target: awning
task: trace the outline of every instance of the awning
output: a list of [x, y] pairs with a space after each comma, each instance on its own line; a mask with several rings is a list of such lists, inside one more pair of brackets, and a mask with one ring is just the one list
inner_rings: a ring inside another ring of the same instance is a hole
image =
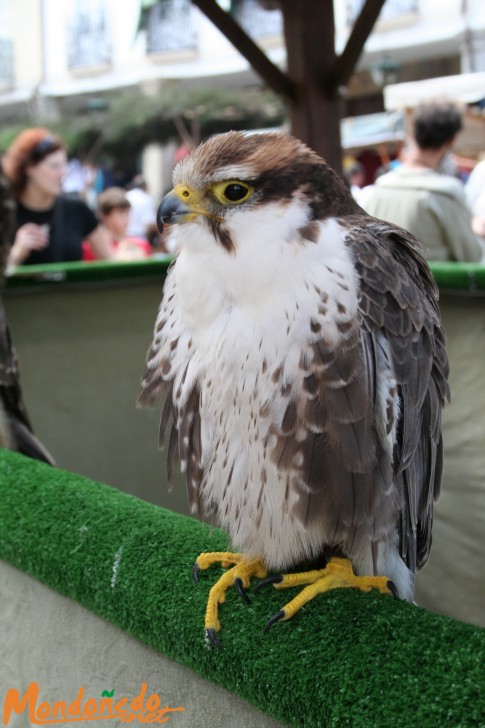
[[341, 122], [341, 140], [343, 149], [348, 150], [376, 146], [380, 144], [401, 142], [405, 137], [405, 115], [401, 112], [395, 112], [393, 113], [384, 112], [354, 117], [344, 118]]
[[439, 99], [445, 99], [453, 102], [467, 104], [477, 103], [485, 99], [485, 72], [480, 72], [434, 78], [411, 82], [387, 85], [384, 89], [384, 106], [389, 111], [400, 110], [414, 107], [423, 102]]

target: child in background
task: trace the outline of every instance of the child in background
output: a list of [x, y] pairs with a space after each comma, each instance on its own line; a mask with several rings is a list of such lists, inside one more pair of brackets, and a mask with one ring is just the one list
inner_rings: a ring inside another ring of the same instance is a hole
[[[131, 204], [126, 195], [125, 190], [119, 187], [109, 187], [100, 194], [97, 201], [98, 213], [100, 220], [110, 235], [112, 245], [115, 249], [115, 261], [131, 261], [144, 259], [151, 256], [152, 249], [149, 243], [141, 238], [126, 236], [129, 221]], [[83, 261], [96, 260], [89, 243], [83, 243]]]

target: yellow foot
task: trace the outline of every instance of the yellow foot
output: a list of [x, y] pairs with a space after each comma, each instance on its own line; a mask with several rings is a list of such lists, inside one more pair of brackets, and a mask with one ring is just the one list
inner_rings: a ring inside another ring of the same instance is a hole
[[201, 553], [194, 564], [194, 580], [198, 580], [199, 571], [207, 569], [213, 564], [220, 563], [223, 567], [228, 569], [210, 590], [206, 611], [205, 626], [207, 636], [217, 647], [220, 643], [214, 634], [222, 628], [218, 616], [218, 605], [224, 603], [226, 592], [232, 585], [236, 586], [239, 593], [245, 600], [249, 601], [245, 590], [250, 586], [250, 579], [254, 576], [262, 579], [267, 576], [267, 569], [258, 558], [250, 558], [240, 554], [228, 552]]
[[366, 592], [375, 588], [384, 594], [391, 594], [397, 598], [397, 591], [395, 585], [386, 577], [355, 576], [350, 560], [343, 558], [332, 558], [323, 569], [300, 573], [269, 577], [258, 585], [257, 589], [272, 583], [278, 590], [303, 585], [307, 585], [294, 599], [289, 602], [276, 614], [269, 620], [264, 629], [265, 632], [277, 621], [290, 619], [299, 611], [302, 606], [319, 594], [324, 593], [332, 589], [346, 587], [356, 588]]

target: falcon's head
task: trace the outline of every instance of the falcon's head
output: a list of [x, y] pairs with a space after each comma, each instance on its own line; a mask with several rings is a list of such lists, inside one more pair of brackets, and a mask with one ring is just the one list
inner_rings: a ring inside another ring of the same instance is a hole
[[[284, 238], [293, 239], [297, 230], [301, 238], [311, 240], [318, 233], [312, 223], [331, 217], [354, 213], [360, 210], [352, 198], [345, 184], [323, 159], [297, 139], [282, 133], [249, 134], [242, 132], [229, 132], [210, 139], [181, 161], [173, 172], [174, 189], [163, 198], [157, 217], [160, 231], [165, 224], [190, 223], [197, 226], [198, 241], [204, 229], [229, 252], [237, 252], [241, 229], [245, 234], [245, 240], [251, 234], [250, 221], [258, 227], [271, 221], [273, 233], [279, 221], [285, 220]], [[188, 229], [184, 234], [184, 242], [189, 236]]]

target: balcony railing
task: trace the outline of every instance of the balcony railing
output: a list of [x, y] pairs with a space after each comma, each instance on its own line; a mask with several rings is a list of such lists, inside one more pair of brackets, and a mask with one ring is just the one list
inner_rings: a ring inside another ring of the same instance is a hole
[[0, 38], [0, 88], [4, 89], [13, 87], [14, 76], [13, 71], [13, 45], [11, 39]]
[[196, 47], [196, 35], [194, 19], [193, 6], [190, 0], [164, 0], [152, 7], [149, 12], [147, 28], [147, 53], [155, 53], [184, 50], [189, 50]]
[[260, 39], [270, 36], [278, 35], [283, 33], [283, 17], [280, 9], [265, 9], [255, 0], [233, 0], [232, 5], [232, 14], [250, 37], [254, 39]]
[[68, 66], [70, 70], [106, 65], [111, 62], [111, 48], [108, 37], [106, 18], [103, 5], [90, 11], [81, 11], [76, 14], [70, 24], [68, 31], [69, 46], [68, 57]]
[[[379, 16], [379, 20], [388, 20], [415, 13], [419, 11], [419, 0], [386, 0]], [[347, 23], [350, 25], [355, 21], [365, 3], [365, 0], [347, 0]]]

